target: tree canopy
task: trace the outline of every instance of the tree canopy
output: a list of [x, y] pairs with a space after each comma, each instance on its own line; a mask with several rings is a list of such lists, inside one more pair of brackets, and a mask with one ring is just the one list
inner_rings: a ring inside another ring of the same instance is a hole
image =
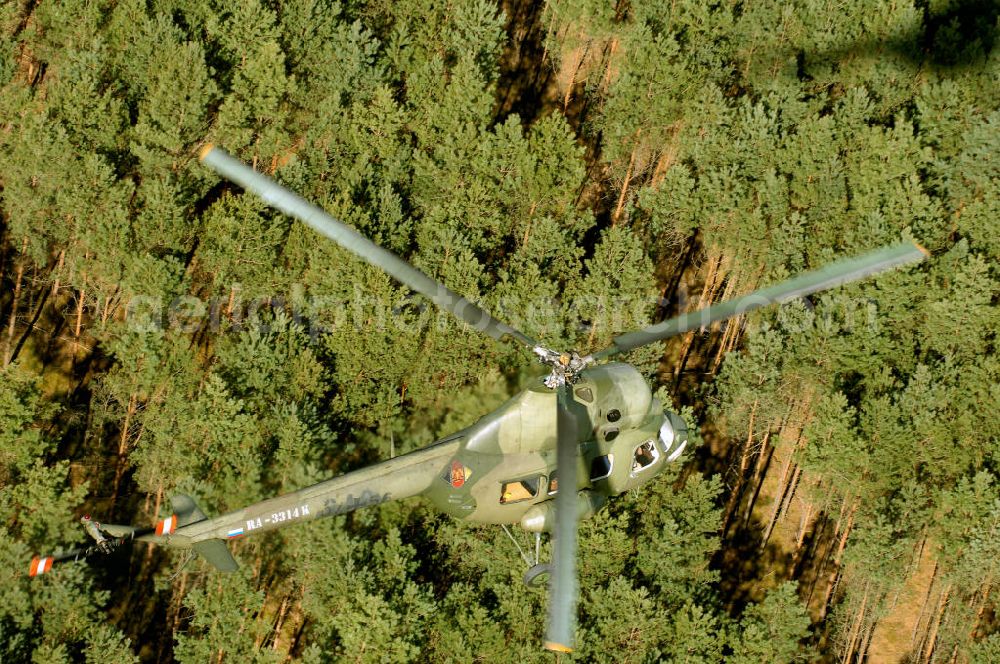
[[214, 514], [429, 444], [478, 418], [539, 376], [529, 357], [466, 329], [388, 277], [199, 166], [195, 150], [211, 141], [292, 188], [512, 325], [552, 346], [596, 350], [620, 333], [900, 239], [916, 240], [933, 254], [927, 263], [702, 330], [626, 356], [696, 432], [679, 468], [613, 502], [581, 528], [579, 661], [994, 661], [997, 650], [1000, 435], [1000, 128], [998, 7], [986, 0], [737, 2], [549, 0], [545, 3], [291, 0], [65, 0], [0, 6], [0, 616], [0, 660], [42, 662], [543, 661], [544, 593], [523, 588], [518, 551], [499, 529], [456, 524], [419, 501], [388, 504], [239, 542], [233, 548], [243, 570], [223, 579], [199, 561], [144, 547], [31, 580], [23, 573], [32, 554], [80, 545], [79, 516], [145, 524], [168, 514], [170, 493], [183, 490]]

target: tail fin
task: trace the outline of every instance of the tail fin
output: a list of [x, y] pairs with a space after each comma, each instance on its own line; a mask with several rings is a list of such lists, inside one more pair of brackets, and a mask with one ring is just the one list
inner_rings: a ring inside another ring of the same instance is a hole
[[180, 527], [199, 521], [205, 520], [207, 517], [189, 495], [177, 493], [171, 497], [171, 503], [174, 513], [177, 519], [177, 526]]
[[[224, 572], [233, 572], [240, 568], [222, 539], [209, 539], [193, 543], [193, 550], [218, 570]], [[176, 494], [171, 497], [171, 502], [177, 522], [179, 528], [208, 518], [191, 497], [185, 494]]]

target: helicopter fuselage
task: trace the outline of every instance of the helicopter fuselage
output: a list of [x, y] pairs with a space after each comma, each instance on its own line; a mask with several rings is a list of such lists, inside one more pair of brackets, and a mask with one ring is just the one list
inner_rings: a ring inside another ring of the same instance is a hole
[[[422, 495], [440, 510], [459, 519], [478, 523], [517, 524], [532, 532], [549, 531], [553, 525], [555, 496], [559, 489], [556, 468], [556, 393], [542, 385], [527, 388], [470, 426], [425, 448], [209, 519], [181, 510], [137, 538], [183, 549], [210, 539], [232, 539], [324, 516], [341, 514], [392, 500]], [[687, 441], [687, 430], [680, 416], [663, 410], [639, 372], [629, 364], [611, 363], [585, 369], [573, 385], [570, 411], [575, 419], [579, 445], [577, 487], [580, 517], [590, 516], [610, 497], [646, 483], [682, 453]], [[105, 533], [124, 536], [135, 530], [131, 527], [104, 525]]]
[[[484, 523], [518, 524], [530, 531], [550, 530], [554, 498], [559, 489], [556, 468], [556, 393], [541, 385], [522, 391], [498, 409], [443, 442], [458, 440], [458, 450], [423, 494], [440, 510], [457, 518]], [[580, 493], [579, 509], [582, 517], [590, 516], [606, 499], [647, 482], [682, 452], [687, 440], [687, 429], [678, 415], [664, 411], [637, 370], [625, 363], [613, 363], [584, 369], [572, 387], [572, 408], [580, 449], [576, 491]]]

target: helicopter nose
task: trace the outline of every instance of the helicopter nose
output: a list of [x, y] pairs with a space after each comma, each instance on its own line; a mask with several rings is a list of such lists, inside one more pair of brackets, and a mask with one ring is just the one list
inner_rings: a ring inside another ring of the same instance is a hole
[[666, 455], [666, 462], [674, 462], [683, 452], [687, 444], [687, 428], [682, 418], [675, 414], [669, 411], [665, 411], [663, 424], [661, 426], [658, 435], [663, 451]]

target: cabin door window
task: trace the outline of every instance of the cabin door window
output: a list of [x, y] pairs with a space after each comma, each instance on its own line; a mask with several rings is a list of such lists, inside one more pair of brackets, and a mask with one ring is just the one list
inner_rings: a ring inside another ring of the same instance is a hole
[[537, 495], [540, 483], [540, 477], [517, 480], [502, 483], [500, 502], [502, 504], [509, 504], [532, 499]]

